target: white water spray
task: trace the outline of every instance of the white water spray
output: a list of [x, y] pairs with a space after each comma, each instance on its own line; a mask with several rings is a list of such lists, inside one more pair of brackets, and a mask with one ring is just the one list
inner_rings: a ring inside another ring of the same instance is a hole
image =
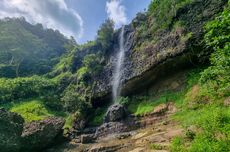
[[124, 26], [123, 26], [120, 33], [119, 38], [119, 51], [117, 55], [117, 60], [114, 73], [113, 76], [112, 92], [113, 94], [113, 100], [115, 103], [117, 99], [120, 95], [121, 89], [121, 78], [123, 71], [123, 66], [125, 55], [124, 32]]

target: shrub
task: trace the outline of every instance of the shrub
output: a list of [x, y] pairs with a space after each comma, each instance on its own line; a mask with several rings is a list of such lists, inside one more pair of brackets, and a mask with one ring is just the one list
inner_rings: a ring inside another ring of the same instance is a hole
[[88, 108], [90, 107], [90, 103], [88, 103], [84, 96], [84, 94], [77, 93], [78, 86], [77, 86], [73, 84], [72, 84], [68, 86], [63, 93], [61, 100], [64, 102], [64, 107], [65, 107], [67, 111], [72, 112], [74, 112], [78, 110], [83, 113], [86, 113]]
[[55, 91], [56, 84], [55, 81], [50, 80], [43, 77], [35, 76], [32, 77], [24, 78], [7, 79], [3, 78], [0, 79], [0, 103], [11, 102], [16, 100], [25, 99], [33, 97], [43, 97], [45, 98], [53, 95]]
[[230, 11], [230, 2], [229, 0], [229, 4], [221, 14], [214, 20], [206, 24], [205, 29], [206, 30], [205, 39], [207, 46], [210, 50], [214, 51], [211, 55], [210, 62], [211, 60], [211, 66], [204, 71], [201, 76], [200, 82], [203, 86], [204, 90], [204, 92], [213, 98], [218, 97], [229, 96], [230, 94], [230, 40], [230, 15], [229, 17]]

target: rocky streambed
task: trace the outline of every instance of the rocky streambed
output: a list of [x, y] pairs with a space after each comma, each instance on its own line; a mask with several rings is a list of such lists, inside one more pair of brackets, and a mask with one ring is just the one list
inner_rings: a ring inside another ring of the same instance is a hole
[[156, 151], [153, 145], [158, 145], [158, 150], [162, 151], [168, 151], [170, 143], [173, 137], [183, 134], [183, 130], [175, 122], [170, 119], [170, 115], [176, 112], [176, 109], [173, 103], [169, 103], [165, 104], [162, 104], [156, 107], [153, 112], [145, 116], [137, 117], [130, 115], [125, 114], [125, 109], [120, 105], [116, 104], [111, 107], [108, 111], [105, 117], [105, 121], [102, 125], [97, 128], [91, 129], [87, 128], [82, 132], [68, 137], [70, 141], [58, 146], [52, 148], [47, 150], [47, 152], [83, 152], [87, 151], [92, 152], [108, 152], [119, 151], [123, 152], [131, 151], [135, 152], [146, 151]]

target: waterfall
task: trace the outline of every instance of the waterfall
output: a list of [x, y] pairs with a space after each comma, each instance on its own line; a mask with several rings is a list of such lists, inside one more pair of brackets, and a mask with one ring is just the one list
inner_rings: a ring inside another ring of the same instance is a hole
[[119, 38], [119, 51], [117, 55], [117, 59], [114, 72], [113, 77], [112, 89], [113, 97], [113, 101], [115, 102], [120, 95], [121, 89], [121, 78], [123, 71], [123, 66], [125, 55], [125, 50], [124, 33], [124, 26], [123, 26], [120, 33]]

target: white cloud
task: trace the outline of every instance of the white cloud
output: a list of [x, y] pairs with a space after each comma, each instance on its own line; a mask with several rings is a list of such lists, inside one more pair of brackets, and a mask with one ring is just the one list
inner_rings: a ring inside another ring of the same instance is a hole
[[109, 17], [111, 19], [115, 22], [115, 26], [118, 27], [127, 23], [127, 18], [125, 10], [125, 5], [124, 7], [121, 3], [121, 0], [111, 0], [108, 2], [106, 2], [106, 10]]
[[0, 0], [0, 18], [9, 17], [19, 17], [23, 16], [27, 19], [26, 20], [32, 23], [40, 23], [44, 25], [45, 27], [50, 28], [57, 29], [59, 30], [67, 36], [73, 36], [77, 39], [81, 38], [81, 37], [83, 33], [83, 21], [80, 15], [74, 10], [68, 7], [65, 1], [63, 0]]

